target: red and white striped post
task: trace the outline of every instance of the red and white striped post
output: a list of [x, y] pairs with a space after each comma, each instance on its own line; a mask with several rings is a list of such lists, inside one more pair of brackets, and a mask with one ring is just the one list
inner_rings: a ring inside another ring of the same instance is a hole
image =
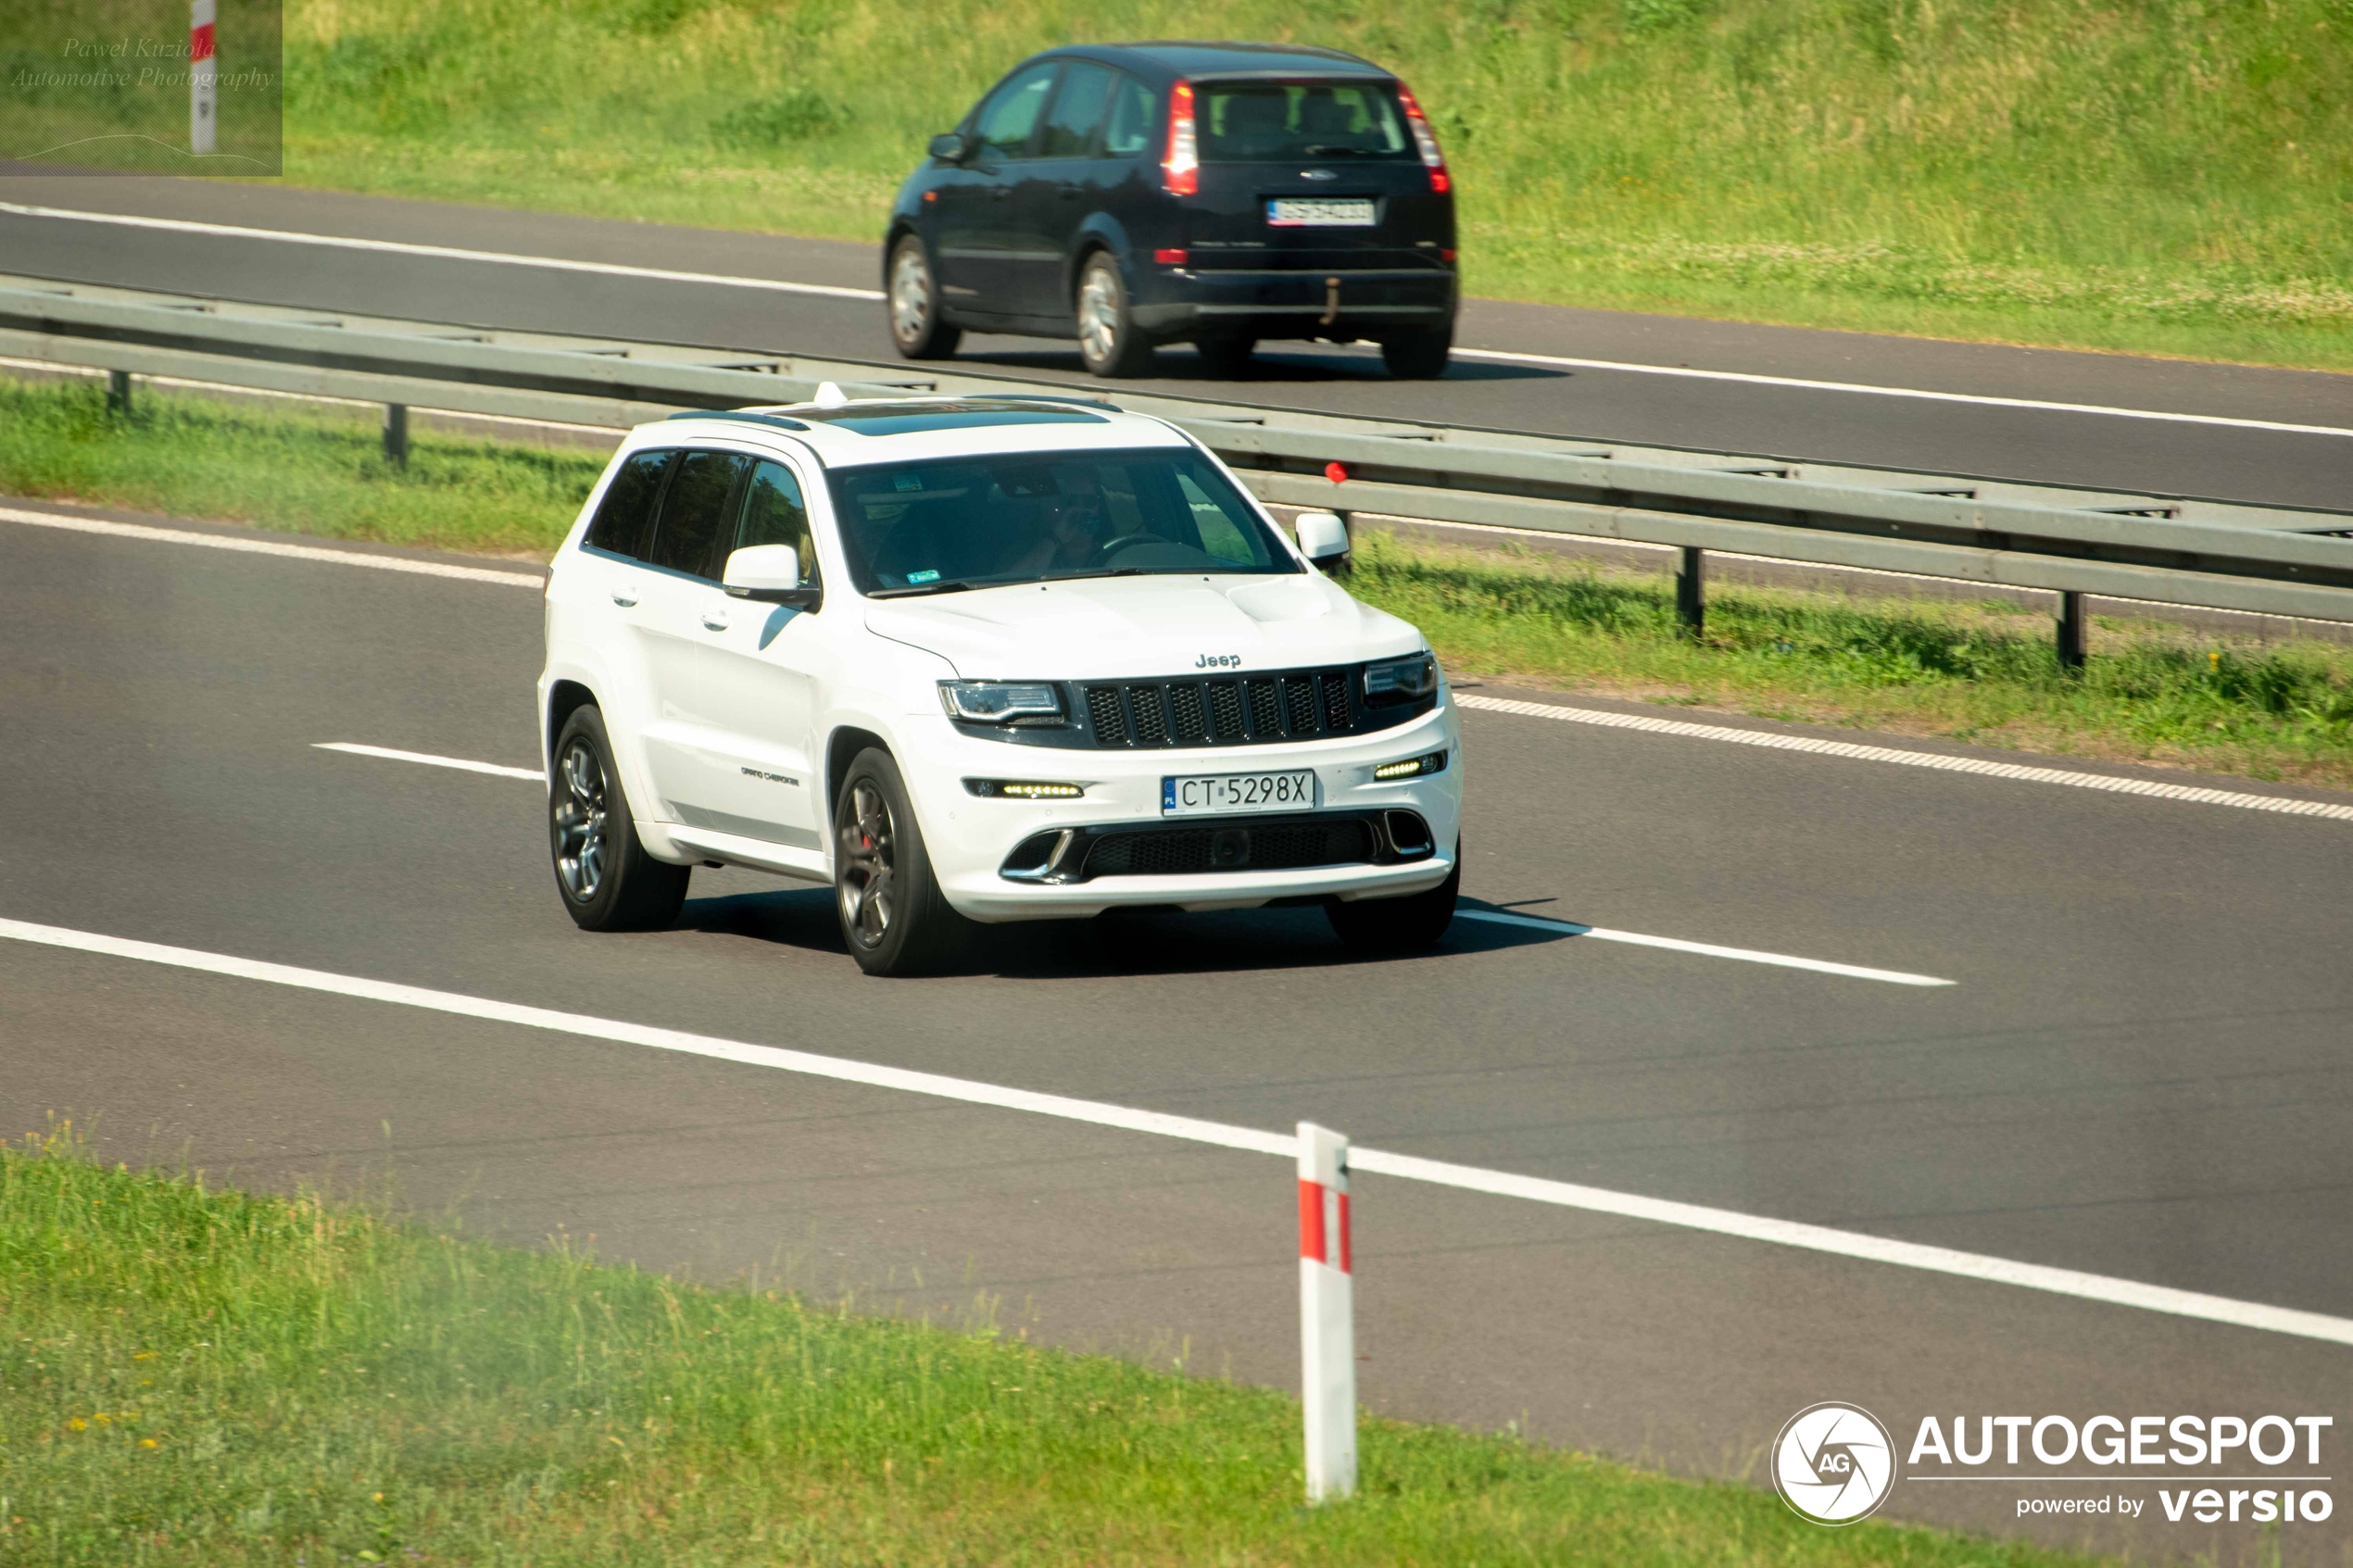
[[1302, 1122], [1298, 1127], [1302, 1332], [1307, 1500], [1312, 1504], [1353, 1495], [1357, 1470], [1351, 1238], [1345, 1135]]
[[215, 33], [217, 0], [191, 0], [190, 92], [191, 153], [208, 156], [216, 151], [217, 75]]

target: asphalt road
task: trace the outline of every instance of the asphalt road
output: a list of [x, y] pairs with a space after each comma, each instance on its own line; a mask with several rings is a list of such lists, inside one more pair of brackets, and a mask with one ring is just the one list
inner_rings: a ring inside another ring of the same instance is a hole
[[[0, 523], [0, 915], [1269, 1128], [1312, 1118], [1385, 1148], [2333, 1314], [2353, 1301], [2347, 1040], [2353, 1037], [2353, 825], [1469, 711], [1468, 898], [1599, 926], [1942, 976], [1955, 985], [1919, 989], [1459, 922], [1441, 952], [1403, 961], [1352, 961], [1307, 910], [1006, 930], [966, 973], [915, 983], [864, 980], [839, 947], [824, 891], [702, 871], [678, 929], [626, 937], [577, 933], [548, 886], [540, 792], [531, 784], [316, 750], [337, 740], [531, 767], [539, 605], [529, 591]], [[510, 1238], [593, 1235], [604, 1253], [720, 1279], [748, 1269], [878, 1307], [996, 1315], [1046, 1337], [1280, 1385], [1297, 1376], [1292, 1173], [1280, 1160], [615, 1044], [0, 940], [0, 1127], [20, 1132], [52, 1110], [96, 1119], [111, 1156], [188, 1158], [246, 1181], [394, 1168], [412, 1200]], [[1905, 1435], [1927, 1413], [2328, 1413], [2353, 1428], [2353, 1351], [2321, 1342], [1364, 1175], [1355, 1198], [1363, 1391], [1374, 1411], [1500, 1426], [1703, 1474], [1739, 1474], [1795, 1410], [1829, 1398], [1859, 1401]], [[1893, 1514], [2180, 1558], [2249, 1559], [2253, 1530], [2164, 1524], [2146, 1482], [2117, 1484], [2151, 1503], [2141, 1523], [2014, 1523], [2012, 1502], [2053, 1488], [1905, 1481]], [[2288, 1536], [2290, 1562], [2353, 1551], [2344, 1512]]]
[[[2296, 506], [2353, 507], [2353, 437], [2164, 421], [1502, 360], [1459, 358], [1443, 383], [1391, 383], [1367, 351], [1272, 346], [1252, 382], [1207, 383], [1189, 350], [1160, 356], [1164, 384], [1262, 403], [1671, 445]], [[0, 270], [68, 280], [491, 326], [891, 360], [880, 304], [673, 281], [557, 273], [445, 257], [328, 250], [270, 240], [153, 231], [0, 212]], [[2353, 377], [1478, 301], [1466, 307], [1460, 341], [1473, 349], [2353, 429]], [[843, 286], [876, 288], [879, 263], [871, 246], [199, 181], [0, 176], [1, 202]], [[970, 337], [965, 359], [1049, 380], [1086, 383], [1072, 345], [1037, 339]]]

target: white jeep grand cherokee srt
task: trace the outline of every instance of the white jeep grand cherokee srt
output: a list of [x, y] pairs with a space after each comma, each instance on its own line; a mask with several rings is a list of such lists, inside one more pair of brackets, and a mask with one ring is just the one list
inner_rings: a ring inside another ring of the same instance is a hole
[[736, 865], [833, 884], [847, 946], [869, 973], [912, 973], [948, 959], [970, 922], [1078, 917], [1137, 905], [1197, 909], [1318, 903], [1350, 944], [1395, 950], [1434, 943], [1451, 920], [1460, 877], [1458, 721], [1432, 653], [1415, 627], [1354, 601], [1314, 563], [1340, 560], [1346, 535], [1330, 514], [1305, 513], [1297, 549], [1217, 459], [1171, 424], [1079, 398], [963, 397], [846, 402], [832, 395], [811, 406], [682, 415], [630, 433], [550, 567], [539, 700], [555, 876], [568, 913], [585, 929], [647, 928], [675, 919], [695, 863]]

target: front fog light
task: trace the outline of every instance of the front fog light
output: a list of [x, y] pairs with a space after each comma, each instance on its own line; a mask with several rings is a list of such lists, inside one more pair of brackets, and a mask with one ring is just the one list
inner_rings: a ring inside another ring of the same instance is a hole
[[1448, 752], [1442, 750], [1412, 759], [1378, 765], [1372, 771], [1376, 782], [1387, 782], [1436, 773], [1443, 771], [1447, 764]]
[[1064, 799], [1083, 797], [1084, 786], [1074, 783], [968, 779], [963, 782], [968, 791], [975, 796], [987, 798], [1046, 799]]
[[1061, 722], [1063, 709], [1056, 686], [1044, 683], [967, 682], [939, 682], [938, 688], [942, 707], [951, 720], [995, 724], [1049, 724]]

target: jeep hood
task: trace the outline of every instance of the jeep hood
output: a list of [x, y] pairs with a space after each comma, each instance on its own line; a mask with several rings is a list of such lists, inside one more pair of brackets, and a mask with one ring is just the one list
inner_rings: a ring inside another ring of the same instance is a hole
[[1209, 576], [1174, 574], [1028, 583], [866, 604], [866, 624], [875, 634], [945, 657], [962, 678], [1084, 680], [1261, 671], [1345, 663], [1415, 653], [1426, 645], [1409, 623], [1357, 602], [1321, 575]]

